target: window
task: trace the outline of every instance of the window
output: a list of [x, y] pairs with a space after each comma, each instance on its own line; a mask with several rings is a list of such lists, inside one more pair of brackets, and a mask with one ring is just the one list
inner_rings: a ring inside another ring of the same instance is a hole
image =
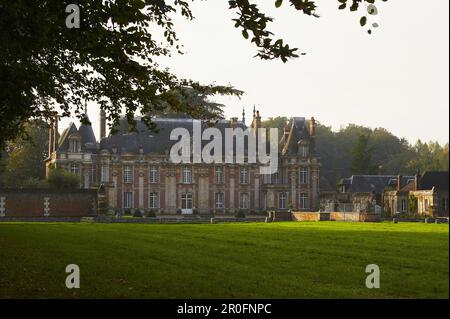
[[223, 167], [219, 166], [216, 166], [215, 171], [215, 180], [217, 184], [222, 184], [224, 182]]
[[249, 168], [243, 167], [241, 168], [240, 169], [240, 183], [243, 184], [247, 184], [249, 183], [248, 176], [248, 169]]
[[246, 193], [241, 193], [240, 196], [240, 208], [243, 209], [248, 209], [249, 207], [249, 195]]
[[301, 157], [307, 157], [309, 152], [309, 148], [308, 145], [303, 144], [299, 146], [299, 153]]
[[90, 177], [90, 181], [91, 185], [95, 185], [97, 182], [97, 165], [93, 165], [91, 166]]
[[299, 180], [300, 184], [308, 184], [309, 178], [309, 172], [307, 167], [302, 167], [301, 169], [300, 167]]
[[150, 183], [158, 183], [159, 181], [159, 170], [157, 166], [151, 166], [150, 171], [150, 175], [149, 180], [150, 178]]
[[70, 167], [70, 171], [72, 174], [79, 175], [80, 173], [80, 171], [79, 164], [78, 164], [73, 163], [73, 165], [72, 163]]
[[448, 209], [448, 198], [444, 198], [442, 201], [442, 203], [443, 211], [445, 211], [445, 213]]
[[282, 209], [286, 209], [287, 207], [287, 193], [285, 192], [280, 192], [279, 195], [279, 208]]
[[215, 208], [223, 208], [223, 200], [224, 194], [220, 192], [216, 193], [215, 194]]
[[123, 170], [124, 174], [123, 177], [123, 181], [126, 183], [132, 183], [133, 179], [132, 167], [128, 165], [126, 165]]
[[79, 139], [77, 138], [73, 138], [69, 140], [69, 146], [70, 152], [80, 152], [80, 146], [81, 144]]
[[102, 165], [101, 168], [101, 182], [108, 182], [109, 180], [109, 166], [107, 165]]
[[429, 203], [428, 199], [425, 199], [424, 204], [424, 211], [427, 212], [428, 212], [429, 208]]
[[188, 193], [185, 193], [181, 195], [181, 205], [182, 209], [192, 209], [192, 194]]
[[308, 194], [306, 193], [301, 193], [300, 196], [300, 209], [307, 209], [308, 207]]
[[191, 167], [185, 166], [183, 169], [183, 183], [186, 184], [192, 183], [192, 172]]
[[407, 208], [407, 203], [406, 199], [402, 199], [401, 202], [401, 212], [406, 212]]
[[159, 208], [159, 193], [155, 192], [150, 192], [149, 197], [149, 208], [153, 209], [158, 208]]
[[128, 209], [132, 208], [133, 204], [133, 193], [131, 192], [124, 192], [124, 201], [123, 208]]

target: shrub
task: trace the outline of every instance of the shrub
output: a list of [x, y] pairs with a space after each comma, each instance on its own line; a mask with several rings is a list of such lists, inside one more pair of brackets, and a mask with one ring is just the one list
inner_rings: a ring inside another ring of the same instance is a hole
[[235, 216], [237, 218], [245, 218], [246, 216], [244, 211], [242, 210], [238, 210]]
[[133, 216], [134, 217], [139, 218], [143, 217], [143, 216], [142, 212], [138, 209], [134, 211]]
[[125, 209], [123, 214], [126, 216], [130, 216], [131, 214], [131, 210], [129, 209]]
[[108, 212], [108, 206], [106, 201], [99, 201], [98, 206], [98, 213], [101, 214], [107, 214]]
[[198, 214], [198, 210], [197, 209], [193, 209], [193, 211], [192, 211], [194, 215], [197, 215]]
[[80, 179], [78, 175], [65, 171], [61, 169], [51, 169], [48, 174], [47, 178], [47, 182], [49, 186], [49, 187], [57, 189], [65, 188], [66, 189], [72, 189], [79, 188], [80, 186]]
[[156, 214], [154, 210], [152, 209], [148, 211], [146, 215], [147, 215], [147, 217], [155, 218], [156, 216]]
[[181, 215], [182, 213], [181, 209], [178, 209], [177, 212], [178, 215]]

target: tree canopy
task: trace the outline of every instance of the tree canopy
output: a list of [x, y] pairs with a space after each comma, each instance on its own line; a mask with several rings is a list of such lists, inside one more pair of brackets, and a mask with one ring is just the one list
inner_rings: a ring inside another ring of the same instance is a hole
[[[171, 108], [193, 116], [208, 119], [220, 117], [221, 113], [194, 103], [186, 107], [180, 98], [184, 88], [190, 88], [200, 96], [219, 94], [240, 95], [244, 93], [228, 85], [201, 84], [192, 79], [183, 79], [158, 65], [156, 59], [161, 56], [168, 56], [181, 50], [172, 18], [176, 14], [192, 21], [193, 15], [189, 0], [112, 0], [98, 1], [82, 0], [74, 1], [46, 0], [0, 0], [0, 118], [0, 150], [6, 141], [15, 137], [28, 119], [41, 117], [52, 119], [56, 110], [64, 117], [74, 115], [85, 121], [82, 110], [85, 100], [95, 101], [106, 111], [111, 127], [118, 123], [123, 107], [131, 129], [135, 127], [134, 115], [139, 111], [144, 122], [151, 126], [151, 114]], [[261, 12], [258, 5], [247, 0], [228, 0], [229, 9], [237, 13], [232, 22], [256, 48], [256, 56], [265, 60], [279, 59], [285, 62], [302, 54], [275, 36], [269, 29], [272, 18]], [[337, 0], [337, 8], [361, 11], [361, 26], [366, 25], [368, 15], [376, 14], [375, 0]], [[316, 1], [306, 0], [273, 0], [275, 7], [289, 5], [301, 14], [316, 17]], [[68, 3], [74, 3], [79, 10], [80, 28], [67, 28], [66, 21], [68, 15], [76, 12], [65, 13]], [[157, 40], [157, 33], [163, 33], [163, 42]]]

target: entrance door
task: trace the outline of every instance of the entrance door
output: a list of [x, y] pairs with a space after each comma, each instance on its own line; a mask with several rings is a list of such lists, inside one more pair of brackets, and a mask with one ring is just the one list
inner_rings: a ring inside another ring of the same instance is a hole
[[181, 195], [181, 202], [182, 214], [191, 214], [193, 213], [192, 206], [192, 194], [190, 193], [185, 193]]

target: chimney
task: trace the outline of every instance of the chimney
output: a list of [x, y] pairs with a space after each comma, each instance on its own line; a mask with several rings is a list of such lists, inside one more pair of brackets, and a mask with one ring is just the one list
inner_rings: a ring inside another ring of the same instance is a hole
[[316, 131], [316, 123], [314, 117], [311, 117], [309, 125], [309, 132], [311, 137], [315, 137]]
[[53, 122], [51, 122], [49, 126], [49, 130], [48, 147], [48, 158], [51, 159], [51, 157], [53, 150]]
[[288, 122], [287, 121], [284, 127], [284, 131], [283, 134], [284, 138], [284, 142], [286, 142], [289, 136], [290, 131], [290, 127]]
[[257, 128], [261, 128], [261, 118], [259, 110], [256, 113], [256, 126]]
[[420, 171], [417, 171], [416, 175], [415, 173], [414, 182], [414, 190], [420, 190], [421, 188], [421, 176]]
[[398, 175], [397, 178], [397, 191], [400, 191], [401, 189], [402, 175]]
[[53, 146], [52, 151], [55, 152], [58, 148], [58, 139], [59, 135], [58, 128], [58, 123], [59, 121], [57, 112], [54, 113], [53, 126], [53, 135], [52, 142]]
[[105, 139], [106, 133], [106, 115], [105, 110], [101, 109], [100, 109], [100, 142], [104, 137]]
[[232, 128], [236, 128], [236, 126], [238, 119], [237, 117], [231, 117], [230, 122], [230, 127]]

